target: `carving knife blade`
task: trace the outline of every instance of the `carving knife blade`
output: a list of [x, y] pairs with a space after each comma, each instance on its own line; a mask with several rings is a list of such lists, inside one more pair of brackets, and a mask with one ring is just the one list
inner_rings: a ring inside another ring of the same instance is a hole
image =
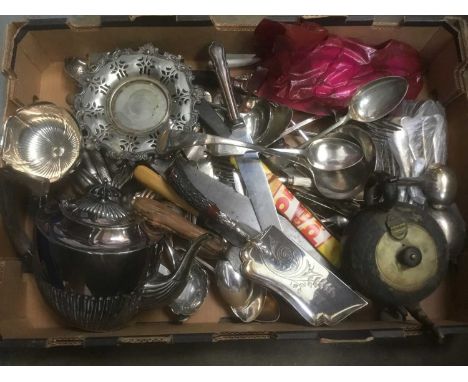
[[[281, 225], [270, 190], [267, 178], [258, 155], [258, 153], [249, 153], [236, 159], [243, 180], [261, 229], [264, 230], [270, 226], [274, 226], [281, 230]], [[228, 110], [228, 114], [232, 124], [232, 133], [230, 138], [241, 140], [245, 142], [253, 143], [251, 136], [248, 133], [244, 122], [239, 113], [235, 100], [226, 59], [223, 45], [217, 42], [212, 42], [209, 48], [209, 52], [226, 104]]]

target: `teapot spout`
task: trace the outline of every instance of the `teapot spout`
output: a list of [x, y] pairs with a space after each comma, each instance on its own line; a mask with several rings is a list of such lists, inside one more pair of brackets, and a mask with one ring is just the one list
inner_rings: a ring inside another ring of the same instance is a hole
[[142, 308], [149, 309], [164, 305], [168, 303], [178, 296], [182, 291], [186, 284], [189, 272], [198, 251], [205, 241], [214, 238], [211, 234], [207, 233], [197, 238], [190, 247], [176, 270], [173, 274], [165, 276], [157, 274], [147, 281], [143, 288], [142, 295]]

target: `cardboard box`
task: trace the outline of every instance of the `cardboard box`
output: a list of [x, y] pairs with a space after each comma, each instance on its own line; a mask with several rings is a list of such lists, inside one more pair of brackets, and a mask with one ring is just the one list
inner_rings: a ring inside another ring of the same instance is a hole
[[[253, 31], [262, 16], [172, 17], [165, 16], [148, 18], [102, 17], [42, 20], [9, 24], [6, 36], [2, 70], [8, 78], [7, 101], [3, 121], [19, 107], [37, 100], [48, 101], [67, 108], [66, 95], [75, 92], [75, 84], [63, 71], [63, 59], [70, 56], [84, 57], [89, 54], [129, 47], [136, 48], [149, 42], [162, 49], [183, 56], [192, 69], [207, 69], [207, 44], [213, 40], [220, 40], [229, 52], [248, 53], [253, 51]], [[174, 324], [162, 309], [140, 314], [122, 330], [103, 333], [89, 333], [69, 328], [47, 307], [38, 291], [33, 276], [24, 269], [5, 232], [13, 228], [2, 226], [0, 230], [0, 346], [83, 346], [125, 343], [208, 341], [212, 342], [245, 339], [317, 338], [323, 341], [367, 341], [377, 338], [421, 335], [421, 327], [417, 322], [380, 321], [372, 306], [334, 327], [311, 327], [299, 319], [289, 319], [286, 313], [284, 321], [270, 324], [262, 323], [235, 323], [229, 319], [229, 312], [213, 288], [200, 311], [183, 324]], [[468, 151], [465, 147], [468, 140], [468, 70], [468, 28], [466, 20], [459, 18], [352, 18], [316, 18], [336, 35], [357, 38], [372, 45], [396, 38], [410, 44], [420, 52], [425, 65], [425, 86], [421, 98], [432, 97], [442, 102], [446, 108], [448, 123], [449, 164], [455, 169], [459, 180], [458, 206], [468, 221]], [[459, 271], [450, 273], [447, 279], [433, 295], [423, 302], [423, 307], [444, 333], [468, 332], [468, 259], [465, 254], [461, 259]], [[24, 220], [25, 200], [19, 187], [15, 199], [18, 222], [31, 226]], [[287, 17], [292, 22], [296, 17]]]

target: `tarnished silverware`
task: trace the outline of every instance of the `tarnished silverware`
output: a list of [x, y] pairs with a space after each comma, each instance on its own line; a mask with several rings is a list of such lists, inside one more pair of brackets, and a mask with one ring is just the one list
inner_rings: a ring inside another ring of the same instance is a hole
[[[207, 273], [196, 260], [191, 266], [187, 277], [185, 286], [179, 295], [176, 296], [169, 304], [169, 308], [177, 317], [178, 321], [184, 321], [200, 309], [208, 293], [209, 282]], [[173, 243], [169, 243], [170, 240], [165, 240], [164, 242], [167, 253], [170, 259], [172, 269], [176, 269], [179, 262], [184, 255], [174, 248]], [[164, 275], [170, 274], [170, 270], [166, 268], [163, 264], [159, 264], [159, 272]]]
[[412, 178], [400, 178], [398, 181], [399, 184], [410, 185], [414, 185], [421, 188], [429, 203], [435, 208], [443, 208], [453, 203], [457, 192], [457, 179], [453, 170], [446, 165], [438, 164], [434, 164], [429, 166], [421, 176]]
[[287, 127], [279, 136], [270, 143], [265, 146], [269, 146], [274, 143], [288, 135], [294, 132], [299, 130], [313, 122], [319, 119], [319, 117], [311, 117], [297, 123], [295, 123], [291, 126]]
[[274, 291], [282, 296], [305, 319], [312, 325], [334, 324], [367, 305], [367, 302], [356, 293], [332, 272], [321, 264], [320, 255], [316, 252], [307, 253], [290, 240], [287, 235], [273, 226], [259, 234], [254, 232], [251, 228], [243, 227], [221, 212], [213, 202], [208, 200], [195, 189], [180, 170], [177, 161], [167, 174], [168, 180], [174, 187], [190, 204], [194, 205], [213, 230], [221, 234], [235, 247], [241, 248], [242, 272], [257, 283]]
[[231, 150], [222, 149], [213, 153], [217, 155], [235, 155], [240, 156], [244, 155], [250, 151], [254, 151], [269, 155], [286, 158], [291, 161], [303, 164], [307, 162], [312, 169], [329, 171], [342, 170], [353, 166], [363, 158], [363, 153], [361, 147], [356, 143], [348, 139], [333, 136], [313, 141], [306, 149], [296, 148], [268, 148], [237, 140], [210, 135], [192, 132], [172, 131], [167, 131], [162, 134], [158, 143], [157, 152], [162, 155], [166, 155], [184, 148], [195, 146], [212, 145], [233, 146], [237, 149]]
[[86, 73], [88, 69], [88, 64], [83, 60], [79, 58], [75, 57], [67, 57], [64, 62], [64, 69], [66, 73], [76, 81], [81, 84], [83, 83]]
[[160, 132], [166, 129], [192, 130], [197, 120], [197, 114], [194, 110], [195, 104], [202, 95], [192, 84], [192, 72], [182, 61], [182, 57], [159, 51], [156, 47], [149, 44], [136, 50], [124, 49], [96, 55], [88, 65], [83, 67], [84, 73], [80, 75], [81, 90], [76, 96], [74, 102], [75, 114], [80, 126], [86, 133], [86, 142], [91, 146], [105, 147], [112, 156], [119, 158], [144, 159], [152, 152]]
[[[263, 229], [271, 225], [276, 226], [281, 229], [281, 227], [271, 193], [269, 191], [268, 181], [264, 172], [257, 153], [252, 153], [244, 157], [235, 159], [238, 166], [260, 226]], [[228, 115], [232, 125], [232, 133], [230, 138], [237, 139], [245, 142], [252, 143], [252, 138], [248, 133], [244, 122], [240, 116], [234, 96], [223, 45], [217, 42], [212, 42], [209, 48], [209, 52], [228, 110]]]
[[450, 258], [453, 263], [457, 263], [458, 258], [463, 251], [465, 242], [466, 232], [466, 225], [460, 212], [456, 204], [453, 204], [444, 208], [435, 209], [430, 206], [426, 206], [425, 209], [437, 222], [443, 233], [447, 242]]
[[[244, 322], [251, 322], [255, 320], [276, 321], [279, 315], [279, 309], [273, 309], [278, 304], [271, 301], [272, 297], [268, 297], [268, 312], [262, 314], [267, 295], [265, 288], [254, 284], [241, 273], [241, 265], [239, 255], [240, 248], [232, 247], [226, 250], [227, 246], [216, 237], [211, 240], [205, 242], [205, 249], [211, 251], [211, 257], [218, 257], [216, 268], [212, 270], [203, 260], [197, 259], [215, 274], [217, 286], [221, 294], [230, 307], [234, 315]], [[188, 240], [192, 240], [208, 232], [202, 228], [191, 223], [184, 218], [177, 215], [167, 207], [158, 201], [152, 200], [137, 199], [133, 205], [139, 214], [145, 217], [151, 229], [168, 231]], [[220, 255], [224, 257], [219, 259]]]
[[196, 262], [192, 264], [185, 287], [182, 291], [169, 305], [169, 307], [174, 314], [178, 316], [180, 321], [183, 321], [188, 318], [200, 309], [208, 293], [209, 281], [206, 271]]
[[292, 118], [293, 112], [289, 107], [283, 105], [279, 105], [262, 98], [253, 98], [251, 97], [244, 101], [244, 104], [247, 111], [241, 115], [253, 140], [257, 145], [264, 146], [268, 146], [279, 139], [279, 137], [284, 131], [290, 123]]
[[241, 263], [239, 255], [239, 248], [231, 247], [226, 254], [226, 259], [218, 261], [215, 268], [215, 273], [216, 283], [223, 298], [229, 305], [234, 315], [244, 322], [251, 322], [256, 320], [260, 315], [264, 306], [267, 293], [266, 289], [252, 282], [241, 273]]

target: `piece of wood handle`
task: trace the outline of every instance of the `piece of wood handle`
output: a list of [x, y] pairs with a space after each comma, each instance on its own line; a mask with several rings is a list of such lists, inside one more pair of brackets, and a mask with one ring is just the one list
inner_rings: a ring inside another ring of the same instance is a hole
[[177, 194], [177, 192], [166, 182], [164, 178], [151, 169], [143, 165], [138, 165], [134, 171], [134, 177], [141, 183], [148, 188], [157, 193], [167, 200], [173, 203], [177, 206], [192, 214], [197, 216], [198, 214], [197, 210], [195, 209]]
[[[156, 200], [145, 198], [136, 198], [133, 205], [138, 214], [144, 217], [149, 225], [158, 229], [170, 232], [189, 240], [193, 240], [204, 234], [208, 233], [208, 231], [192, 223], [178, 214], [170, 207]], [[219, 237], [206, 241], [203, 246], [209, 251], [214, 253], [219, 254], [225, 251], [225, 245]]]

